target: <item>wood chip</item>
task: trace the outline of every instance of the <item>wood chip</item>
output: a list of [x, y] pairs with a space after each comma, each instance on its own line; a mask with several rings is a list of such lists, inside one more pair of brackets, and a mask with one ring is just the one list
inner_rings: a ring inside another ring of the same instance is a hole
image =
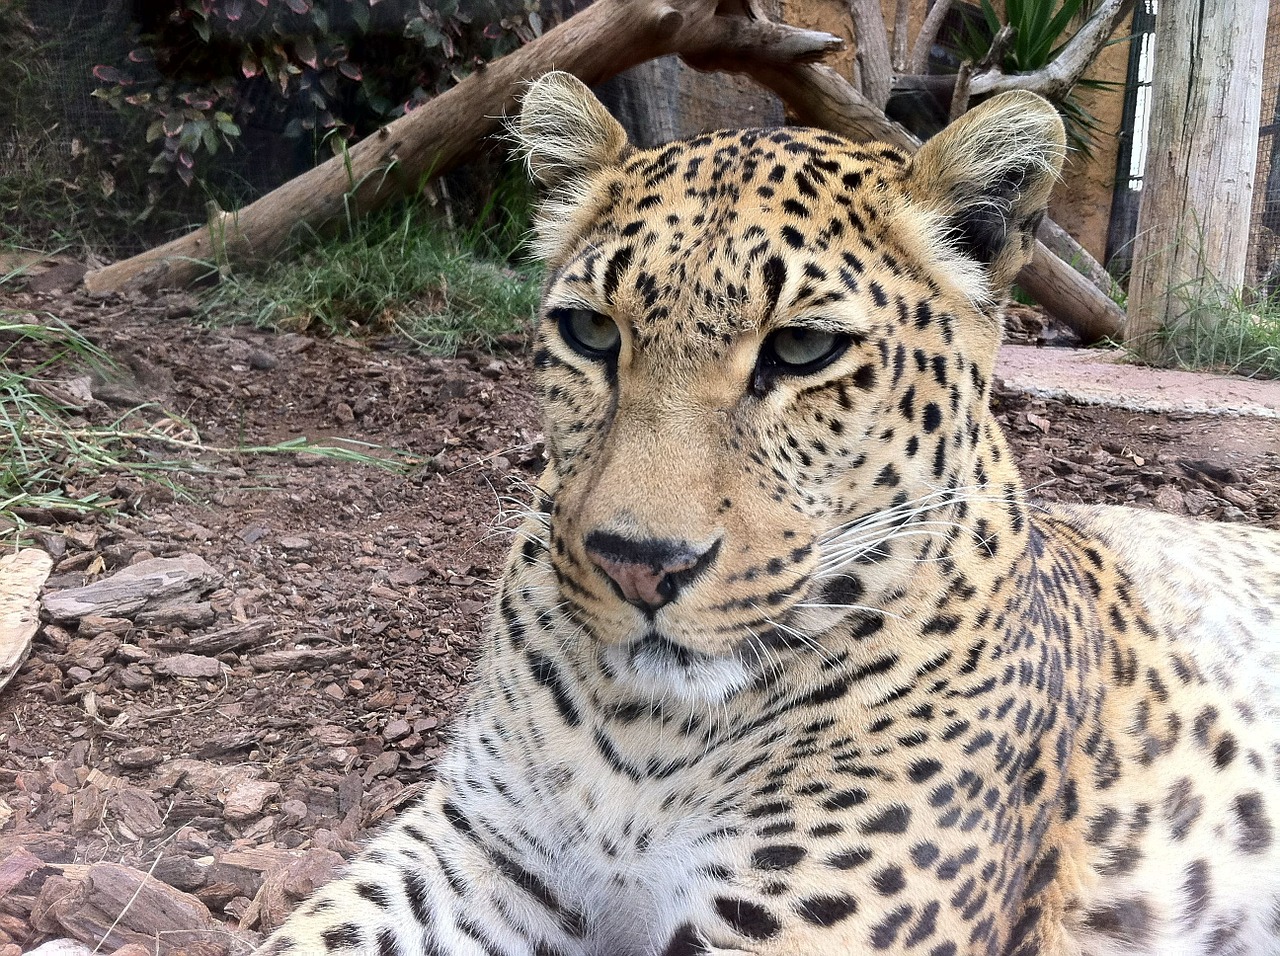
[[219, 676], [222, 672], [223, 664], [215, 658], [191, 654], [179, 654], [156, 661], [152, 667], [154, 672], [164, 676], [184, 678], [207, 678]]
[[173, 888], [139, 870], [121, 864], [99, 863], [89, 867], [83, 879], [71, 881], [69, 887], [58, 887], [57, 898], [46, 903], [46, 913], [72, 938], [111, 950], [133, 943], [165, 956], [195, 944], [222, 946], [225, 953], [226, 930], [213, 921], [207, 908], [196, 898]]
[[47, 553], [38, 549], [30, 548], [0, 557], [0, 689], [4, 688], [16, 673], [29, 654], [32, 640], [39, 626], [38, 601], [39, 591], [52, 570], [52, 560]]
[[248, 662], [252, 668], [259, 671], [294, 670], [302, 670], [326, 666], [330, 664], [350, 661], [354, 655], [354, 650], [344, 647], [316, 649], [300, 649], [268, 652], [248, 658]]
[[204, 593], [221, 581], [221, 575], [198, 555], [188, 554], [173, 558], [153, 558], [125, 568], [107, 578], [81, 588], [72, 588], [46, 595], [43, 604], [44, 615], [57, 622], [76, 620], [88, 614], [104, 616], [130, 617], [151, 603], [162, 602], [182, 595]]

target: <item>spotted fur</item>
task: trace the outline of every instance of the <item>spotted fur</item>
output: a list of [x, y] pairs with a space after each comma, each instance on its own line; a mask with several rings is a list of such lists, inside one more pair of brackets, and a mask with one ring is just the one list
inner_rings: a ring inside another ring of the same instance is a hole
[[554, 73], [530, 88], [519, 130], [532, 173], [548, 191], [536, 231], [549, 273], [534, 364], [551, 460], [504, 574], [473, 692], [431, 790], [270, 939], [266, 952], [535, 956], [848, 956], [878, 953], [929, 956], [1278, 956], [1280, 947], [1280, 535], [1120, 509], [1040, 506], [1028, 500], [987, 404], [1004, 294], [1026, 256], [1062, 158], [1062, 128], [1050, 106], [1030, 94], [1008, 94], [981, 106], [909, 158], [892, 149], [799, 129], [733, 131], [637, 151], [581, 83]]

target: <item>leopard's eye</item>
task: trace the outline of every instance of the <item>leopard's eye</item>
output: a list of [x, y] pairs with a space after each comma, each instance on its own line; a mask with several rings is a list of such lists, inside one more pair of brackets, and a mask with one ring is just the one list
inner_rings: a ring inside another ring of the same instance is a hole
[[765, 395], [780, 377], [809, 375], [821, 370], [838, 359], [858, 337], [847, 333], [838, 333], [803, 327], [786, 327], [769, 334], [761, 347], [750, 383], [751, 391], [758, 396]]
[[763, 344], [759, 360], [761, 364], [770, 366], [773, 372], [782, 374], [799, 375], [811, 374], [835, 361], [847, 348], [850, 340], [848, 336], [818, 329], [798, 327], [787, 327], [772, 333]]
[[606, 315], [586, 309], [563, 308], [552, 310], [551, 316], [556, 320], [560, 335], [572, 349], [589, 358], [599, 360], [612, 358], [617, 354], [621, 340], [621, 333], [616, 323]]

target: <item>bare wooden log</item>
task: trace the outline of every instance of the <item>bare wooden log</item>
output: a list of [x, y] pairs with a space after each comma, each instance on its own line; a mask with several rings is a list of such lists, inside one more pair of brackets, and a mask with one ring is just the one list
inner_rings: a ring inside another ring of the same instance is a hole
[[849, 8], [856, 39], [856, 58], [859, 68], [859, 90], [876, 108], [884, 108], [891, 90], [893, 71], [889, 41], [880, 0], [849, 0]]
[[423, 180], [441, 174], [465, 159], [514, 107], [524, 84], [552, 68], [568, 70], [592, 85], [646, 59], [673, 53], [718, 55], [770, 63], [802, 63], [842, 47], [842, 40], [829, 34], [790, 27], [760, 18], [751, 7], [709, 0], [600, 0], [524, 47], [480, 69], [425, 106], [401, 118], [327, 162], [290, 181], [236, 213], [213, 216], [213, 223], [147, 252], [87, 274], [84, 284], [92, 291], [185, 286], [221, 268], [279, 256], [300, 227], [320, 231], [349, 214], [357, 217], [418, 189]]
[[891, 53], [891, 60], [894, 73], [901, 73], [906, 72], [908, 59], [908, 30], [910, 10], [910, 0], [897, 0], [895, 7]]
[[952, 0], [935, 0], [923, 23], [912, 48], [905, 70], [899, 72], [909, 72], [915, 74], [925, 74], [928, 66], [928, 56], [940, 28], [951, 6]]
[[1130, 291], [1132, 322], [1126, 343], [1150, 362], [1165, 364], [1175, 361], [1177, 328], [1191, 321], [1212, 322], [1215, 310], [1241, 291], [1245, 280], [1256, 161], [1268, 11], [1266, 6], [1245, 0], [1223, 0], [1207, 5], [1188, 0], [1163, 3], [1155, 29], [1156, 70], [1152, 91], [1151, 130], [1138, 217]]
[[[347, 210], [358, 216], [412, 189], [422, 180], [460, 162], [500, 121], [499, 116], [513, 107], [523, 83], [554, 65], [593, 84], [645, 59], [676, 52], [697, 69], [717, 69], [748, 74], [781, 96], [805, 124], [831, 129], [857, 140], [880, 140], [913, 152], [919, 142], [835, 71], [810, 62], [841, 46], [838, 37], [769, 22], [746, 0], [598, 0], [584, 11], [520, 50], [484, 68], [448, 92], [354, 147], [347, 157], [324, 164], [277, 189], [227, 220], [215, 216], [224, 229], [234, 226], [235, 234], [221, 240], [219, 259], [230, 264], [277, 255], [286, 245], [291, 227], [301, 223], [318, 230]], [[195, 257], [209, 253], [208, 227], [160, 248], [90, 274], [85, 280], [91, 289], [188, 284], [208, 271]], [[1044, 306], [1091, 340], [1100, 327], [1118, 336], [1124, 313], [1100, 292], [1075, 289], [1068, 265], [1055, 266], [1046, 255], [1034, 258], [1028, 269], [1047, 272], [1035, 285], [1041, 292]], [[1087, 313], [1078, 324], [1072, 311], [1087, 302]], [[1075, 290], [1055, 300], [1058, 289]]]
[[[910, 133], [871, 107], [857, 91], [833, 70], [819, 65], [804, 65], [785, 70], [749, 64], [747, 71], [753, 78], [776, 91], [806, 124], [826, 128], [857, 140], [883, 140], [912, 153], [920, 144]], [[1038, 241], [1032, 260], [1020, 272], [1017, 280], [1043, 307], [1074, 330], [1087, 343], [1122, 337], [1126, 313], [1104, 292]], [[1090, 260], [1089, 254], [1059, 228], [1057, 245], [1071, 259]]]
[[28, 656], [33, 638], [39, 626], [38, 601], [39, 593], [52, 568], [52, 559], [45, 551], [29, 548], [0, 557], [0, 690], [5, 687]]

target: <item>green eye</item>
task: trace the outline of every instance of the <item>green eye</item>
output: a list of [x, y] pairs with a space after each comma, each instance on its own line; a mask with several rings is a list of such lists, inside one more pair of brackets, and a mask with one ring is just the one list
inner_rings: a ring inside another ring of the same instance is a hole
[[570, 347], [586, 357], [599, 360], [616, 356], [621, 340], [620, 330], [615, 322], [606, 315], [591, 310], [570, 308], [552, 310], [551, 315], [556, 321], [560, 335]]
[[832, 333], [814, 329], [794, 327], [781, 329], [769, 337], [765, 344], [765, 350], [770, 352], [770, 357], [775, 365], [803, 374], [828, 363], [836, 357], [838, 336]]
[[773, 332], [762, 345], [752, 379], [752, 390], [757, 394], [765, 393], [779, 376], [802, 376], [817, 372], [834, 362], [845, 352], [854, 339], [852, 335], [802, 327], [786, 327]]

